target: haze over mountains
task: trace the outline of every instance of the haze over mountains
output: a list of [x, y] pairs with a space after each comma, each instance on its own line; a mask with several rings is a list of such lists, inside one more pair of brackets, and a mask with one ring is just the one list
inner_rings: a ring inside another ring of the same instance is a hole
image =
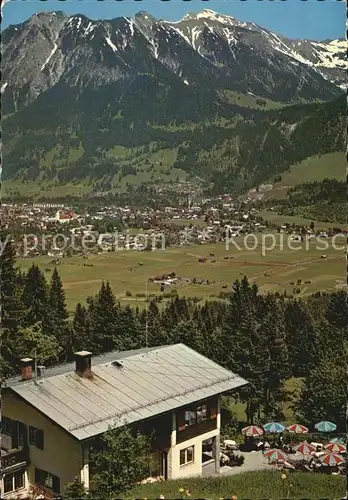
[[[3, 50], [2, 99], [4, 142], [4, 177], [55, 179], [62, 181], [90, 178], [102, 179], [112, 187], [122, 168], [130, 167], [133, 175], [155, 162], [151, 159], [156, 152], [168, 151], [162, 162], [168, 174], [186, 172], [208, 178], [216, 168], [228, 175], [245, 176], [245, 172], [258, 170], [256, 165], [248, 165], [241, 150], [253, 130], [266, 120], [265, 131], [280, 111], [285, 122], [290, 113], [292, 117], [286, 130], [288, 143], [296, 127], [289, 105], [334, 100], [342, 95], [345, 82], [345, 58], [346, 42], [342, 40], [317, 42], [304, 40], [290, 40], [252, 23], [246, 23], [207, 9], [197, 14], [188, 14], [177, 23], [154, 19], [149, 13], [140, 12], [133, 18], [119, 18], [109, 21], [92, 21], [83, 16], [68, 16], [61, 12], [36, 14], [23, 24], [7, 28], [2, 35]], [[217, 145], [230, 152], [231, 161], [221, 158], [218, 168], [212, 150]], [[200, 135], [203, 139], [196, 147], [207, 152], [203, 162], [198, 151], [183, 158]], [[213, 128], [214, 145], [205, 139], [207, 128]], [[316, 105], [308, 108], [308, 114], [322, 113]], [[335, 133], [341, 134], [340, 124]]]

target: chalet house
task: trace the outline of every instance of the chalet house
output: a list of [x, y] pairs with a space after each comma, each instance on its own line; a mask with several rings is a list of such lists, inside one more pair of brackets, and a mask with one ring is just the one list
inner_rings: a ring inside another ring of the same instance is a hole
[[3, 390], [1, 452], [3, 474], [1, 498], [25, 498], [31, 486], [36, 485], [45, 489], [54, 496], [63, 495], [66, 484], [79, 475], [88, 490], [90, 477], [89, 451], [95, 440], [101, 437], [110, 427], [121, 426], [126, 423], [140, 426], [143, 432], [156, 431], [152, 459], [149, 464], [149, 476], [162, 476], [166, 479], [201, 475], [203, 464], [207, 456], [203, 454], [204, 443], [210, 440], [212, 450], [209, 462], [215, 471], [219, 473], [220, 443], [220, 396], [247, 384], [245, 380], [182, 344], [120, 352], [114, 352], [93, 358], [91, 353], [84, 351], [76, 353], [76, 362], [47, 369], [40, 366], [33, 370], [33, 360], [28, 358], [22, 359], [22, 375], [6, 381], [6, 386]]

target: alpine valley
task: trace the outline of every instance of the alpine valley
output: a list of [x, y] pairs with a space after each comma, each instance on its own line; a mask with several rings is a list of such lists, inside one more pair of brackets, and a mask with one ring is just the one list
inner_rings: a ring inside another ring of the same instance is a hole
[[12, 181], [16, 179], [46, 183], [84, 184], [95, 190], [122, 190], [129, 184], [168, 182], [180, 179], [205, 181], [215, 190], [240, 190], [266, 180], [309, 157], [344, 150], [346, 42], [342, 40], [311, 41], [307, 40], [291, 40], [253, 23], [246, 23], [210, 10], [204, 10], [197, 14], [188, 14], [179, 22], [156, 20], [149, 13], [140, 12], [133, 18], [93, 21], [81, 15], [68, 16], [61, 12], [36, 14], [22, 24], [8, 27], [2, 34], [3, 69], [2, 78], [3, 178]]

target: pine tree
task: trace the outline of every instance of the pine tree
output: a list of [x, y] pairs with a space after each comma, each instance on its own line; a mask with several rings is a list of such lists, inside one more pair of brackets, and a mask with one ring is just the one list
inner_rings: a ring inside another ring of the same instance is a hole
[[63, 339], [70, 334], [67, 331], [68, 326], [67, 322], [68, 316], [66, 306], [64, 289], [56, 267], [53, 272], [48, 290], [48, 306], [43, 321], [43, 331], [45, 335], [48, 335]]
[[112, 351], [117, 344], [117, 331], [118, 309], [116, 306], [115, 298], [112, 292], [109, 282], [106, 283], [102, 282], [101, 288], [94, 300], [90, 302], [88, 310], [88, 315], [90, 319], [91, 337], [96, 352], [107, 352]]
[[1, 285], [1, 311], [2, 335], [2, 345], [0, 361], [0, 376], [7, 376], [12, 374], [17, 362], [15, 351], [18, 330], [23, 322], [24, 316], [24, 309], [21, 297], [22, 292], [21, 287], [20, 276], [15, 267], [16, 258], [16, 254], [14, 242], [10, 239], [10, 235], [2, 231], [0, 235], [1, 251], [0, 255]]
[[289, 356], [292, 368], [292, 375], [296, 377], [302, 377], [307, 374], [309, 365], [315, 357], [314, 351], [316, 334], [315, 333], [313, 321], [309, 313], [307, 305], [297, 300], [291, 300], [286, 303], [284, 314], [284, 318], [287, 341], [289, 352]]
[[347, 383], [347, 356], [343, 351], [334, 358], [328, 355], [318, 360], [317, 365], [310, 370], [304, 382], [299, 400], [295, 406], [295, 410], [300, 419], [309, 424], [323, 420], [333, 421], [336, 424], [339, 432], [344, 432], [346, 424], [346, 401], [347, 397], [346, 393]]
[[264, 361], [266, 357], [263, 338], [258, 319], [260, 312], [260, 301], [256, 285], [250, 285], [246, 277], [240, 282], [237, 280], [233, 285], [228, 308], [222, 331], [221, 341], [221, 356], [224, 361], [225, 366], [232, 371], [237, 373], [250, 383], [240, 389], [239, 394], [241, 401], [247, 403], [246, 412], [248, 423], [252, 423], [256, 412], [258, 411], [262, 403], [263, 397], [263, 381]]
[[145, 338], [145, 330], [139, 322], [138, 316], [135, 314], [133, 309], [128, 305], [125, 307], [119, 309], [117, 316], [116, 336], [115, 337], [114, 348], [118, 350], [127, 350], [141, 348], [145, 346], [146, 339]]
[[284, 383], [290, 374], [290, 370], [287, 344], [284, 323], [284, 317], [281, 305], [274, 295], [271, 294], [263, 298], [263, 305], [262, 309], [263, 313], [262, 322], [260, 327], [262, 333], [266, 357], [263, 368], [263, 388], [264, 392], [263, 405], [263, 411], [268, 420], [283, 419], [281, 408], [286, 396], [284, 387]]
[[144, 332], [147, 324], [148, 336], [148, 345], [151, 347], [157, 346], [164, 345], [169, 343], [169, 336], [162, 326], [161, 315], [157, 304], [153, 299], [149, 304], [147, 310], [144, 310], [141, 316], [141, 322]]
[[331, 323], [335, 328], [343, 330], [345, 334], [346, 339], [348, 340], [348, 296], [346, 291], [341, 290], [337, 292], [331, 293], [328, 298], [328, 309], [327, 307], [326, 317], [329, 323]]
[[74, 336], [76, 340], [76, 345], [77, 343], [76, 349], [81, 350], [79, 349], [87, 348], [90, 340], [90, 334], [89, 330], [90, 328], [89, 324], [89, 320], [86, 308], [79, 303], [78, 303], [75, 310], [72, 327], [73, 327]]
[[49, 295], [49, 305], [55, 317], [58, 322], [64, 322], [69, 316], [67, 311], [66, 304], [65, 294], [60, 276], [56, 268], [55, 268], [53, 272], [50, 284]]
[[1, 283], [2, 327], [12, 333], [16, 333], [23, 319], [23, 305], [21, 299], [20, 277], [15, 267], [16, 259], [16, 254], [14, 242], [10, 239], [10, 235], [3, 232], [0, 235], [1, 252], [0, 256]]
[[91, 331], [88, 313], [85, 307], [78, 303], [76, 307], [73, 319], [71, 323], [69, 322], [64, 329], [64, 335], [61, 339], [62, 350], [60, 357], [62, 361], [72, 361], [76, 352], [83, 350], [91, 350], [95, 353], [94, 347], [91, 336]]
[[39, 322], [44, 322], [49, 310], [48, 293], [48, 288], [47, 283], [43, 274], [37, 265], [33, 264], [29, 269], [26, 275], [22, 297], [23, 303], [26, 310], [25, 319], [25, 326], [31, 326]]

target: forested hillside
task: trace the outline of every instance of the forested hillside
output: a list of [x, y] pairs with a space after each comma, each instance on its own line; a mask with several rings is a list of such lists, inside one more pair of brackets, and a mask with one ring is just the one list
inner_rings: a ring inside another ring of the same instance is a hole
[[148, 312], [121, 306], [116, 300], [108, 283], [103, 283], [97, 295], [88, 299], [85, 304], [78, 304], [73, 318], [68, 317], [63, 286], [58, 272], [55, 269], [48, 284], [39, 268], [34, 265], [23, 275], [16, 268], [14, 247], [7, 242], [1, 255], [2, 279], [2, 319], [3, 329], [1, 371], [2, 377], [18, 373], [20, 358], [37, 356], [37, 363], [48, 366], [73, 359], [74, 352], [85, 349], [97, 354], [110, 351], [145, 347], [145, 321], [148, 325], [148, 345], [153, 346], [182, 342], [249, 380], [249, 384], [239, 392], [239, 400], [246, 403], [246, 417], [250, 422], [261, 412], [267, 420], [283, 420], [282, 412], [285, 395], [285, 381], [292, 377], [304, 378], [302, 393], [293, 402], [295, 414], [304, 423], [327, 419], [336, 423], [342, 433], [345, 426], [346, 391], [343, 381], [346, 375], [346, 350], [348, 338], [348, 307], [346, 292], [319, 293], [306, 300], [289, 298], [278, 294], [261, 295], [256, 285], [250, 284], [246, 278], [233, 284], [227, 301], [208, 301], [203, 305], [192, 299], [175, 297], [161, 308], [156, 300], [149, 303]]
[[112, 85], [109, 90], [86, 92], [83, 97], [78, 97], [69, 89], [57, 88], [44, 94], [26, 108], [7, 118], [3, 124], [4, 146], [4, 178], [41, 179], [56, 179], [63, 183], [75, 180], [98, 179], [105, 190], [116, 186], [122, 176], [149, 173], [159, 164], [168, 172], [200, 177], [212, 182], [217, 190], [246, 188], [286, 170], [289, 166], [315, 154], [344, 150], [344, 125], [346, 106], [344, 96], [331, 103], [289, 106], [280, 109], [265, 111], [260, 105], [256, 108], [221, 103], [215, 94], [208, 92], [193, 93], [189, 90], [186, 100], [180, 93], [180, 99], [173, 94], [164, 97], [169, 115], [165, 115], [162, 108], [151, 104], [151, 81], [144, 77], [143, 88], [130, 88], [123, 95], [122, 107], [111, 98], [116, 89]]

